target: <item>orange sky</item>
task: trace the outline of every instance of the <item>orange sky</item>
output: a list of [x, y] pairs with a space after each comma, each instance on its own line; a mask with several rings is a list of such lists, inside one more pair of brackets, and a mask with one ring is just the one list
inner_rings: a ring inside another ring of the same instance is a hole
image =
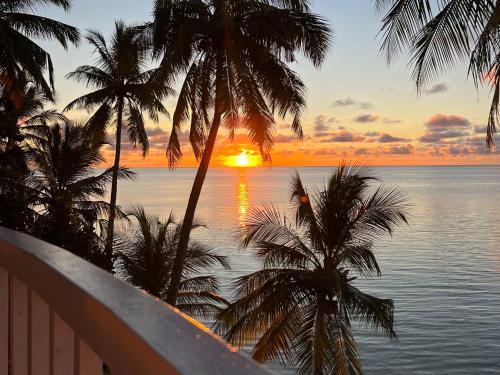
[[[439, 128], [429, 126], [433, 131], [427, 131], [416, 139], [397, 137], [388, 133], [372, 131], [354, 132], [343, 129], [331, 132], [327, 135], [317, 134], [306, 135], [303, 141], [296, 140], [291, 133], [285, 132], [275, 135], [276, 142], [271, 154], [273, 166], [328, 166], [337, 165], [340, 161], [345, 160], [373, 165], [458, 165], [481, 164], [498, 164], [500, 160], [499, 151], [486, 152], [484, 134], [475, 134], [474, 128], [463, 132], [459, 140], [446, 138], [441, 140], [440, 136], [450, 137], [453, 130]], [[130, 167], [167, 167], [165, 152], [169, 132], [158, 127], [149, 129], [151, 146], [148, 156], [143, 158], [141, 152], [132, 149], [126, 142], [123, 148], [123, 165]], [[240, 135], [234, 141], [230, 141], [225, 134], [220, 134], [212, 161], [212, 166], [225, 166], [229, 157], [236, 156], [244, 150], [256, 160], [260, 159], [256, 149], [245, 136]], [[192, 167], [197, 165], [185, 134], [183, 151], [184, 155], [180, 167]], [[113, 158], [112, 145], [104, 152], [109, 165]], [[444, 118], [437, 118], [437, 121], [446, 122]]]

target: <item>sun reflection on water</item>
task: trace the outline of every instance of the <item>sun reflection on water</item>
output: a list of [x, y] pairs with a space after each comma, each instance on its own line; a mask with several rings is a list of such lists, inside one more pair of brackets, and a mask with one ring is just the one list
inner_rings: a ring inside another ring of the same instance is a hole
[[247, 214], [249, 207], [248, 189], [247, 182], [246, 174], [244, 169], [240, 167], [239, 174], [239, 179], [237, 188], [238, 204], [238, 221], [241, 229], [245, 230], [246, 226], [245, 223]]

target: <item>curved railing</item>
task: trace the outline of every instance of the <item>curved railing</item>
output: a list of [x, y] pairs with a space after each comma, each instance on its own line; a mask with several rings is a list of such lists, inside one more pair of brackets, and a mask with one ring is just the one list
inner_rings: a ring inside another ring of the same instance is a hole
[[271, 373], [227, 345], [197, 322], [188, 318], [172, 308], [66, 251], [22, 233], [0, 228], [0, 375], [69, 375], [102, 375], [105, 362], [113, 375], [185, 374], [262, 375]]

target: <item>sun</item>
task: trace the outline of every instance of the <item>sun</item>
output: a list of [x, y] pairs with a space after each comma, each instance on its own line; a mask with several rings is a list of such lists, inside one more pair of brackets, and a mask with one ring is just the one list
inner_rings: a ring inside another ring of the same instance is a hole
[[259, 166], [261, 163], [261, 159], [259, 155], [254, 152], [243, 149], [238, 155], [223, 156], [224, 165], [231, 167], [243, 168]]
[[250, 161], [248, 156], [246, 152], [244, 151], [243, 151], [238, 155], [236, 157], [235, 162], [236, 166], [241, 167], [247, 167], [250, 165]]

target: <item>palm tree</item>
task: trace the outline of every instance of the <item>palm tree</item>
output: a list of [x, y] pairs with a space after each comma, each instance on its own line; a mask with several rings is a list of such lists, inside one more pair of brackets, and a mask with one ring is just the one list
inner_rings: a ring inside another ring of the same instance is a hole
[[27, 167], [25, 158], [30, 149], [30, 141], [35, 140], [38, 136], [39, 131], [43, 131], [47, 124], [56, 121], [65, 120], [64, 116], [54, 110], [45, 110], [44, 108], [50, 99], [42, 89], [36, 85], [36, 83], [29, 78], [25, 72], [20, 72], [16, 79], [16, 85], [5, 86], [1, 84], [0, 88], [0, 166], [4, 166], [16, 172], [27, 171]]
[[385, 233], [391, 233], [396, 226], [406, 222], [406, 200], [400, 192], [394, 189], [379, 188], [369, 193], [370, 183], [376, 180], [369, 171], [361, 168], [351, 168], [341, 165], [331, 177], [324, 189], [310, 196], [297, 173], [292, 179], [291, 200], [296, 211], [294, 224], [274, 206], [266, 205], [261, 209], [254, 209], [249, 216], [242, 246], [254, 248], [263, 265], [261, 270], [239, 278], [236, 282], [236, 300], [219, 317], [219, 329], [224, 331], [229, 342], [239, 345], [257, 340], [252, 355], [257, 361], [278, 360], [291, 362], [299, 367], [298, 374], [362, 374], [362, 366], [351, 326], [352, 321], [363, 323], [392, 338], [396, 337], [393, 325], [394, 306], [392, 300], [378, 298], [363, 292], [354, 285], [357, 277], [381, 276], [381, 272], [374, 254], [374, 242]]
[[[76, 45], [79, 40], [79, 33], [76, 28], [48, 18], [33, 14], [40, 6], [52, 5], [68, 10], [72, 0], [0, 0], [0, 82], [7, 86], [15, 86], [15, 78], [23, 71], [27, 73], [43, 91], [47, 98], [53, 101], [53, 66], [50, 54], [31, 39], [32, 37], [46, 39], [56, 39], [66, 50], [69, 43]], [[50, 84], [46, 81], [44, 74], [48, 70]]]
[[33, 152], [32, 144], [44, 134], [48, 123], [65, 119], [62, 115], [53, 110], [45, 110], [44, 107], [49, 100], [43, 91], [22, 72], [16, 77], [16, 85], [0, 85], [0, 208], [0, 225], [16, 230], [28, 232], [32, 229], [37, 213], [32, 205], [37, 193], [28, 188], [33, 172], [29, 170], [30, 157]]
[[389, 63], [399, 56], [403, 50], [410, 49], [411, 59], [414, 66], [413, 75], [418, 90], [422, 91], [435, 78], [461, 60], [468, 60], [469, 67], [468, 72], [472, 75], [476, 87], [484, 83], [491, 85], [494, 92], [488, 120], [486, 144], [491, 149], [494, 145], [494, 138], [500, 114], [500, 48], [498, 42], [500, 35], [500, 5], [499, 1], [483, 0], [449, 0], [443, 1], [433, 0], [375, 0], [375, 6], [378, 12], [385, 14], [382, 23], [382, 49]]
[[[175, 252], [179, 236], [179, 229], [171, 213], [167, 220], [161, 221], [158, 216], [148, 215], [142, 207], [135, 207], [128, 213], [128, 217], [134, 220], [134, 224], [116, 235], [115, 248], [119, 256], [119, 273], [123, 278], [152, 295], [161, 299], [165, 300], [172, 273], [172, 268], [175, 256]], [[188, 250], [183, 276], [180, 287], [178, 308], [183, 312], [189, 315], [204, 318], [212, 317], [221, 311], [221, 306], [227, 305], [227, 301], [218, 295], [218, 283], [215, 276], [208, 275], [204, 276], [199, 273], [216, 265], [229, 269], [226, 257], [218, 255], [208, 246], [195, 241], [191, 241]]]
[[274, 115], [292, 118], [292, 128], [298, 137], [302, 137], [301, 114], [305, 106], [304, 85], [298, 76], [285, 64], [296, 61], [296, 52], [300, 50], [316, 67], [321, 65], [329, 45], [330, 31], [326, 23], [318, 16], [310, 13], [307, 0], [196, 0], [192, 1], [172, 0], [168, 1], [158, 0], [155, 5], [152, 29], [154, 48], [157, 56], [164, 56], [156, 79], [161, 80], [172, 75], [185, 74], [173, 118], [173, 126], [167, 152], [170, 165], [175, 165], [182, 156], [179, 134], [182, 123], [190, 118], [190, 141], [196, 156], [200, 161], [183, 222], [167, 301], [174, 306], [188, 247], [190, 232], [196, 209], [221, 123], [233, 137], [238, 126], [246, 129], [252, 142], [258, 146], [265, 160], [269, 160], [269, 155], [273, 142]]
[[[93, 142], [87, 128], [82, 126], [76, 126], [69, 121], [65, 123], [47, 127], [45, 137], [36, 141], [36, 150], [33, 156], [33, 160], [36, 171], [28, 188], [36, 191], [37, 198], [33, 205], [39, 208], [39, 217], [35, 226], [34, 234], [43, 239], [66, 249], [105, 268], [109, 266], [103, 261], [100, 236], [96, 229], [102, 218], [110, 209], [109, 204], [101, 200], [112, 177], [113, 171], [109, 169], [97, 174], [95, 168], [104, 162], [101, 152], [105, 142]], [[121, 169], [118, 174], [122, 178], [131, 178], [131, 172]]]
[[97, 56], [96, 64], [92, 66], [86, 65], [78, 67], [75, 71], [68, 74], [67, 78], [86, 83], [87, 87], [93, 87], [95, 91], [82, 96], [68, 104], [65, 111], [75, 108], [85, 109], [89, 111], [96, 109], [88, 122], [89, 130], [95, 134], [96, 139], [103, 139], [106, 129], [112, 122], [116, 123], [116, 138], [110, 204], [110, 211], [107, 230], [106, 251], [108, 258], [108, 268], [112, 269], [112, 248], [116, 213], [117, 187], [120, 164], [121, 150], [122, 130], [127, 129], [130, 140], [134, 147], [140, 146], [145, 157], [149, 148], [148, 137], [146, 131], [143, 113], [145, 109], [152, 120], [158, 121], [158, 113], [169, 114], [161, 102], [164, 97], [172, 93], [171, 89], [165, 85], [156, 87], [153, 91], [147, 82], [154, 70], [145, 69], [148, 59], [148, 44], [141, 34], [136, 32], [134, 28], [126, 27], [123, 22], [117, 21], [110, 46], [101, 34], [96, 31], [89, 31], [85, 39], [95, 48]]

